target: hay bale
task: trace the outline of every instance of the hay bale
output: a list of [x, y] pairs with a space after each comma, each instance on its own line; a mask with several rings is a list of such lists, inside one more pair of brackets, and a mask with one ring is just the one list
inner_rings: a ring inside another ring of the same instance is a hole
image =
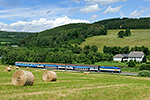
[[46, 69], [43, 69], [44, 72]]
[[29, 68], [30, 67], [25, 68], [28, 70]]
[[10, 67], [6, 67], [5, 70], [6, 71], [11, 71], [11, 68]]
[[15, 86], [22, 86], [29, 85], [33, 85], [34, 81], [34, 75], [29, 71], [19, 70], [15, 72], [12, 77], [12, 84]]
[[87, 72], [84, 72], [84, 74], [87, 74]]
[[43, 77], [42, 77], [44, 81], [56, 81], [57, 79], [57, 74], [55, 72], [51, 71], [46, 71], [43, 73]]
[[89, 74], [89, 72], [86, 73]]
[[53, 71], [56, 72], [56, 70]]
[[10, 68], [13, 66], [9, 65]]
[[14, 66], [15, 69], [19, 69], [19, 67], [18, 66]]

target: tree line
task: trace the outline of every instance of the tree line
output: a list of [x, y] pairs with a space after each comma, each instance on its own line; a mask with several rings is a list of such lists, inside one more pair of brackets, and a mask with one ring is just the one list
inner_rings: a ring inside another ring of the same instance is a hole
[[[29, 32], [10, 32], [4, 31], [0, 31], [0, 41], [3, 42], [12, 42], [13, 43], [18, 42], [22, 39], [34, 34], [35, 33]], [[1, 42], [0, 44], [1, 46]]]
[[61, 48], [41, 48], [37, 47], [29, 48], [24, 47], [18, 48], [14, 48], [10, 47], [4, 48], [0, 50], [0, 54], [2, 57], [2, 58], [1, 62], [5, 64], [13, 64], [16, 62], [14, 61], [31, 62], [40, 62], [63, 63], [71, 63], [69, 64], [75, 63], [92, 64], [96, 63], [94, 62], [105, 61], [111, 61], [113, 60], [113, 56], [109, 54], [103, 54], [99, 52], [96, 51], [98, 50], [97, 46], [93, 45], [93, 46], [86, 45], [83, 49], [77, 45], [73, 46], [69, 45], [65, 45]]
[[99, 24], [102, 25], [107, 29], [128, 29], [126, 28], [133, 29], [149, 29], [150, 27], [150, 23], [149, 25], [150, 21], [150, 18], [149, 17], [145, 18], [147, 17], [143, 18], [129, 18], [125, 17], [123, 18], [117, 18], [107, 19], [100, 21], [95, 22], [95, 24]]
[[139, 47], [137, 46], [130, 48], [129, 47], [129, 46], [122, 47], [118, 46], [111, 47], [107, 46], [104, 46], [103, 49], [103, 53], [114, 54], [112, 55], [121, 54], [127, 54], [131, 52], [132, 51], [144, 51], [142, 52], [146, 55], [149, 55], [150, 53], [149, 49], [147, 47], [143, 46]]

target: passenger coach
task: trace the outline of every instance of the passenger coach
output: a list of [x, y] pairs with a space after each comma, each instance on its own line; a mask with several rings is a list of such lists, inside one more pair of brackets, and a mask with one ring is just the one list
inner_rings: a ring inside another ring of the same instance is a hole
[[76, 64], [68, 64], [54, 63], [41, 63], [37, 62], [39, 63], [25, 62], [15, 62], [15, 65], [21, 67], [21, 66], [28, 67], [39, 68], [54, 69], [70, 70], [75, 70], [86, 71], [90, 71], [105, 72], [116, 72], [121, 73], [121, 69], [120, 67], [106, 66], [91, 65]]

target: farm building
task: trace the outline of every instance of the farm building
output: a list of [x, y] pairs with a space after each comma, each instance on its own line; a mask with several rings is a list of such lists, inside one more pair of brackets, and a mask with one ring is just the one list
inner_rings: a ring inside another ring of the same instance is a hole
[[134, 60], [141, 62], [144, 56], [144, 53], [140, 51], [133, 51], [128, 54], [116, 54], [113, 58], [114, 61], [130, 61], [131, 59]]
[[129, 53], [128, 57], [128, 61], [132, 60], [130, 59], [135, 60], [141, 62], [144, 56], [144, 53], [139, 51], [133, 51]]
[[123, 61], [121, 60], [125, 61], [128, 61], [128, 54], [118, 54], [114, 56], [113, 59], [115, 61]]

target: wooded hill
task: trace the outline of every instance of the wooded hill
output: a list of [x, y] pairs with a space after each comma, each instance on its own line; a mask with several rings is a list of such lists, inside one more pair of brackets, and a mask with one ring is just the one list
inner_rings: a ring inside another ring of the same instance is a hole
[[60, 47], [65, 44], [76, 44], [76, 43], [80, 44], [88, 37], [96, 36], [101, 35], [107, 35], [107, 29], [128, 29], [126, 28], [133, 29], [149, 29], [150, 27], [150, 18], [138, 18], [140, 19], [134, 18], [115, 18], [111, 19], [108, 19], [96, 22], [92, 24], [76, 23], [78, 24], [70, 24], [61, 26], [51, 29], [40, 32], [28, 37], [24, 39], [19, 42], [19, 45], [23, 44], [26, 46], [36, 46]]
[[136, 18], [121, 18], [123, 19], [119, 18], [111, 18], [113, 19], [108, 19], [100, 21], [95, 22], [94, 24], [99, 24], [105, 26], [106, 29], [128, 29], [126, 28], [133, 29], [149, 29], [150, 27], [150, 18], [138, 18], [140, 19]]
[[101, 25], [91, 24], [77, 23], [79, 24], [70, 24], [61, 26], [51, 29], [40, 32], [28, 37], [29, 38], [26, 38], [20, 41], [19, 44], [20, 45], [24, 44], [26, 46], [33, 46], [31, 47], [36, 46], [36, 47], [40, 46], [41, 48], [41, 46], [45, 47], [49, 46], [47, 47], [60, 47], [66, 44], [76, 44], [76, 43], [80, 44], [88, 37], [102, 35], [107, 35], [107, 30], [101, 27]]
[[[3, 44], [4, 43], [4, 44], [9, 42], [9, 43], [16, 42], [20, 41], [21, 39], [25, 38], [31, 35], [33, 35], [34, 33], [29, 33], [29, 32], [7, 32], [7, 31], [0, 31], [0, 45], [1, 43]], [[2, 43], [2, 42], [4, 42]]]

